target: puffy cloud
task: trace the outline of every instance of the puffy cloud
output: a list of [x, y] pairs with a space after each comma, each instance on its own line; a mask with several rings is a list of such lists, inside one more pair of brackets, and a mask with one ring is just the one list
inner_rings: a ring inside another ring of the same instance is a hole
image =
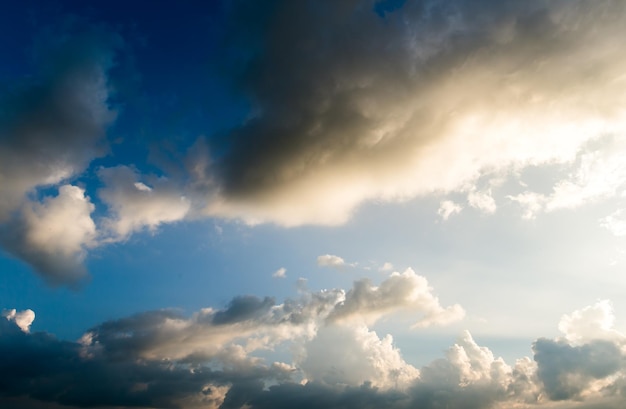
[[321, 329], [315, 338], [308, 342], [305, 347], [306, 355], [301, 361], [298, 366], [302, 368], [305, 377], [333, 385], [340, 384], [358, 386], [367, 381], [373, 386], [386, 389], [395, 388], [406, 389], [419, 375], [419, 370], [404, 361], [398, 349], [393, 346], [393, 336], [388, 335], [381, 339], [375, 332], [362, 325], [356, 326], [331, 326]]
[[614, 329], [614, 324], [615, 318], [612, 306], [608, 300], [602, 300], [595, 304], [573, 312], [574, 313], [564, 315], [559, 323], [558, 328], [562, 332], [569, 343], [576, 344], [582, 344], [591, 340], [626, 341], [625, 336]]
[[61, 23], [61, 29], [49, 28], [41, 35], [32, 54], [37, 64], [31, 78], [13, 80], [11, 89], [0, 98], [0, 216], [1, 241], [4, 248], [31, 265], [49, 282], [54, 284], [75, 282], [86, 274], [82, 263], [85, 247], [92, 244], [95, 228], [90, 216], [93, 206], [80, 188], [68, 185], [58, 187], [58, 196], [37, 201], [37, 188], [47, 188], [63, 183], [83, 172], [91, 160], [106, 152], [105, 132], [107, 127], [115, 118], [115, 112], [109, 105], [109, 91], [107, 72], [113, 65], [115, 52], [122, 46], [122, 39], [102, 26], [86, 24], [77, 19]]
[[444, 325], [462, 319], [465, 313], [461, 306], [457, 304], [445, 308], [441, 306], [437, 297], [433, 295], [432, 290], [425, 278], [416, 274], [411, 268], [402, 273], [394, 272], [378, 286], [374, 286], [368, 279], [356, 281], [353, 288], [346, 294], [345, 298], [331, 313], [328, 318], [332, 321], [338, 321], [358, 318], [367, 320], [375, 320], [382, 315], [399, 310], [412, 311], [424, 315], [415, 323], [415, 327], [426, 327], [432, 325]]
[[108, 240], [114, 241], [126, 239], [131, 233], [146, 228], [153, 232], [161, 223], [169, 223], [181, 220], [186, 216], [190, 209], [192, 203], [180, 192], [180, 188], [167, 178], [159, 177], [151, 178], [151, 187], [140, 181], [139, 176], [135, 170], [125, 166], [118, 166], [113, 168], [103, 168], [98, 172], [100, 177], [105, 184], [104, 188], [100, 189], [99, 195], [108, 206], [111, 214], [103, 223], [103, 227], [109, 236]]
[[25, 310], [17, 312], [14, 308], [9, 310], [5, 310], [2, 314], [7, 320], [15, 322], [15, 323], [22, 331], [26, 332], [30, 332], [30, 327], [35, 318], [35, 313], [30, 309]]
[[86, 249], [94, 244], [96, 239], [96, 226], [91, 217], [94, 207], [89, 198], [85, 196], [83, 189], [70, 185], [64, 185], [59, 188], [58, 195], [54, 197], [47, 197], [41, 202], [30, 202], [24, 205], [20, 219], [15, 220], [1, 229], [2, 234], [0, 238], [3, 244], [8, 251], [25, 260], [50, 283], [55, 284], [68, 283], [72, 284], [85, 277], [86, 270], [82, 263], [86, 255]]
[[347, 267], [351, 267], [355, 265], [354, 263], [348, 263], [342, 258], [338, 256], [329, 254], [324, 254], [326, 255], [321, 255], [317, 257], [317, 265], [321, 267], [328, 267], [339, 268], [339, 269]]
[[[485, 2], [459, 0], [407, 2], [383, 15], [374, 11], [374, 1], [328, 2], [276, 2], [271, 13], [255, 13], [234, 7], [233, 18], [237, 41], [255, 41], [257, 53], [252, 56], [249, 67], [238, 80], [255, 102], [255, 116], [230, 135], [227, 146], [217, 148], [220, 154], [205, 176], [217, 184], [218, 199], [208, 201], [206, 214], [241, 218], [250, 222], [270, 221], [289, 226], [310, 223], [343, 224], [359, 204], [368, 199], [398, 201], [433, 192], [470, 192], [469, 203], [491, 213], [496, 207], [490, 196], [475, 189], [478, 179], [516, 175], [524, 167], [574, 163], [589, 141], [624, 130], [622, 75], [626, 62], [618, 40], [624, 32], [626, 13], [621, 2], [608, 0], [590, 3], [585, 1]], [[592, 157], [582, 158], [582, 173], [574, 177], [574, 184], [557, 185], [549, 208], [562, 208], [611, 194], [612, 188], [584, 171], [587, 161], [597, 162]], [[247, 24], [252, 17], [258, 24]]]
[[[601, 302], [564, 316], [560, 326], [567, 337], [555, 339], [540, 338], [533, 344], [534, 360], [522, 357], [511, 367], [485, 347], [479, 345], [466, 330], [442, 357], [418, 370], [405, 361], [389, 335], [381, 338], [363, 324], [343, 323], [324, 324], [324, 319], [341, 298], [341, 292], [308, 293], [302, 300], [275, 304], [267, 300], [237, 297], [223, 310], [204, 309], [187, 318], [173, 311], [155, 311], [104, 323], [92, 329], [78, 342], [61, 341], [48, 334], [27, 331], [34, 315], [31, 311], [5, 310], [0, 325], [0, 403], [19, 408], [133, 407], [170, 408], [277, 408], [298, 406], [305, 408], [450, 408], [493, 409], [529, 408], [594, 409], [623, 407], [626, 383], [624, 338], [606, 338], [602, 332], [590, 331], [582, 322], [602, 323], [603, 330], [612, 329], [610, 304]], [[251, 352], [290, 340], [293, 363], [275, 362], [269, 365]], [[288, 329], [312, 324], [316, 327], [303, 338]], [[572, 338], [574, 332], [584, 337]]]

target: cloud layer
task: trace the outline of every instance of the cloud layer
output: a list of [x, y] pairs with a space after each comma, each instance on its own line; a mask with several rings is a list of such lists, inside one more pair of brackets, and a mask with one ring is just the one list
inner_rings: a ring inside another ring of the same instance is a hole
[[[556, 339], [539, 338], [533, 345], [534, 361], [524, 356], [511, 366], [475, 341], [469, 332], [464, 331], [442, 357], [419, 369], [406, 362], [389, 334], [382, 338], [362, 323], [350, 322], [328, 324], [324, 317], [341, 303], [341, 290], [305, 294], [302, 299], [276, 304], [272, 298], [236, 297], [224, 310], [204, 309], [187, 318], [174, 311], [154, 311], [103, 323], [91, 329], [77, 342], [60, 341], [48, 333], [28, 333], [35, 314], [31, 311], [6, 310], [0, 323], [0, 402], [22, 408], [130, 407], [173, 408], [278, 408], [299, 405], [306, 408], [473, 408], [477, 409], [525, 407], [546, 408], [617, 408], [626, 401], [623, 394], [626, 377], [626, 338], [607, 326], [613, 313], [609, 302], [604, 301], [564, 316], [559, 327], [565, 330], [564, 336]], [[273, 350], [289, 344], [291, 360], [269, 363], [256, 352]], [[602, 328], [605, 333], [590, 333], [587, 328]]]

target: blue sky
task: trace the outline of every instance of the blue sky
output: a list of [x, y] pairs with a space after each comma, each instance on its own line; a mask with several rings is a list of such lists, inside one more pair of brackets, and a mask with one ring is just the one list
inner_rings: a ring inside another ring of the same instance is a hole
[[150, 2], [125, 1], [26, 1], [2, 7], [0, 26], [0, 405], [12, 408], [406, 408], [620, 408], [626, 400], [624, 268], [626, 225], [626, 58], [622, 50], [626, 8], [619, 0], [454, 1], [276, 1]]

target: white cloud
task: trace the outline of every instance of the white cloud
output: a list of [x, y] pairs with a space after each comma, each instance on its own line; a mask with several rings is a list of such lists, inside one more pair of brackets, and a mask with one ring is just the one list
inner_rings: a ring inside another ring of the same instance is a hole
[[282, 267], [281, 267], [272, 274], [272, 277], [277, 278], [285, 278], [286, 276], [286, 268]]
[[[96, 226], [91, 217], [94, 207], [89, 198], [85, 196], [84, 190], [76, 186], [64, 185], [59, 188], [58, 195], [54, 197], [46, 197], [41, 203], [31, 202], [23, 208], [22, 219], [11, 225], [4, 235], [5, 246], [13, 253], [23, 258], [33, 265], [42, 276], [52, 284], [69, 283], [74, 283], [86, 275], [86, 271], [82, 263], [86, 255], [86, 249], [94, 245], [97, 235]], [[12, 235], [9, 242], [7, 235]]]
[[379, 269], [380, 272], [389, 272], [393, 271], [394, 267], [392, 263], [388, 262], [385, 262]]
[[393, 346], [393, 339], [390, 334], [380, 339], [376, 333], [361, 325], [355, 326], [332, 326], [321, 329], [315, 338], [305, 344], [305, 357], [298, 364], [302, 369], [307, 379], [322, 381], [329, 384], [344, 384], [357, 386], [369, 381], [373, 386], [386, 389], [394, 388], [405, 389], [413, 383], [419, 376], [419, 370], [404, 361], [398, 349]]
[[132, 233], [146, 228], [152, 232], [161, 224], [179, 221], [185, 218], [191, 207], [191, 201], [180, 193], [179, 187], [173, 184], [170, 180], [163, 178], [153, 178], [152, 188], [138, 181], [139, 174], [129, 167], [119, 166], [112, 168], [101, 169], [98, 174], [105, 184], [104, 188], [100, 189], [99, 195], [108, 206], [111, 214], [103, 223], [103, 227], [108, 236], [105, 240], [116, 241], [125, 239]]
[[485, 213], [494, 213], [497, 208], [496, 203], [491, 193], [491, 188], [487, 191], [471, 191], [468, 195], [468, 202], [471, 207], [478, 209]]
[[607, 229], [614, 235], [618, 237], [626, 236], [626, 212], [624, 209], [620, 209], [601, 219], [600, 222], [601, 226]]
[[347, 267], [354, 267], [356, 263], [348, 263], [342, 258], [338, 256], [334, 255], [327, 254], [325, 255], [321, 255], [317, 257], [317, 265], [321, 267], [328, 267], [339, 268], [339, 269]]
[[564, 334], [569, 343], [575, 345], [579, 345], [594, 340], [626, 341], [626, 337], [614, 329], [614, 324], [615, 318], [613, 308], [611, 304], [608, 300], [602, 300], [595, 304], [573, 312], [573, 313], [564, 315], [561, 319], [558, 326], [559, 330]]
[[440, 203], [440, 206], [437, 213], [444, 221], [449, 219], [448, 218], [453, 215], [459, 213], [463, 210], [462, 206], [450, 200], [445, 200]]
[[434, 325], [445, 325], [462, 319], [465, 315], [463, 308], [457, 304], [447, 307], [441, 306], [437, 297], [432, 293], [432, 289], [425, 278], [416, 274], [410, 267], [402, 273], [394, 272], [378, 286], [374, 286], [368, 279], [354, 282], [354, 288], [347, 292], [345, 298], [331, 313], [328, 318], [332, 321], [340, 321], [357, 319], [368, 321], [375, 321], [380, 317], [386, 314], [402, 310], [406, 313], [414, 313], [421, 316], [413, 326], [420, 327], [426, 327]]
[[23, 332], [27, 333], [30, 331], [30, 327], [33, 322], [35, 318], [35, 314], [33, 310], [29, 309], [17, 312], [14, 308], [9, 310], [4, 310], [1, 315], [7, 319], [7, 320], [15, 322], [15, 323]]

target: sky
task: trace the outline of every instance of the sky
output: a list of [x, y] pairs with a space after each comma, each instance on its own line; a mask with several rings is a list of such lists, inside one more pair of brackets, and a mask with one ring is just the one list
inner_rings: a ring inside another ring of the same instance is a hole
[[622, 45], [626, 30], [626, 3], [619, 0], [406, 0], [130, 1], [26, 0], [3, 5], [0, 17], [0, 407], [20, 409], [136, 408], [227, 409], [301, 408], [308, 409], [612, 409], [626, 406], [626, 57]]

